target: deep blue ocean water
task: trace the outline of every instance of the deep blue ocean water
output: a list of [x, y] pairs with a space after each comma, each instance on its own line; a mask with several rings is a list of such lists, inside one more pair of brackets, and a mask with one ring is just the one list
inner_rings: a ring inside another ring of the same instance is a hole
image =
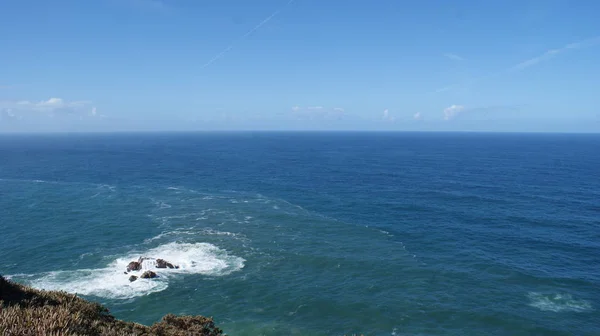
[[[104, 304], [119, 318], [150, 324], [168, 313], [209, 315], [230, 335], [520, 335], [600, 335], [600, 135], [430, 133], [245, 133], [2, 135], [0, 141], [0, 274], [38, 288], [67, 290]], [[180, 270], [160, 270], [158, 279], [129, 282], [123, 273], [126, 263], [141, 256], [162, 257], [181, 266]]]

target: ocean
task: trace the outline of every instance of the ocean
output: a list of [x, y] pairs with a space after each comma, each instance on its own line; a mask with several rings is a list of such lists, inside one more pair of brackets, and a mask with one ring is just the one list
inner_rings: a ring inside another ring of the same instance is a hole
[[[71, 292], [106, 305], [116, 317], [149, 325], [168, 313], [212, 316], [228, 335], [584, 335], [600, 335], [600, 135], [544, 134], [299, 132], [219, 132], [211, 133], [156, 133], [0, 135], [0, 274], [36, 288]], [[158, 279], [130, 281], [124, 271], [127, 263], [142, 256], [167, 259], [181, 268], [158, 270]]]

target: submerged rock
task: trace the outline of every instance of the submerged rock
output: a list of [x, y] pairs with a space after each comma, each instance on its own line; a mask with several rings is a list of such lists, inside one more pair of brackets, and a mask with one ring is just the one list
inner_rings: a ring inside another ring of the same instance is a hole
[[157, 274], [155, 272], [151, 271], [145, 271], [140, 277], [145, 279], [152, 278], [156, 278], [157, 276]]
[[138, 277], [134, 275], [132, 275], [129, 277], [129, 281], [132, 282], [138, 279]]

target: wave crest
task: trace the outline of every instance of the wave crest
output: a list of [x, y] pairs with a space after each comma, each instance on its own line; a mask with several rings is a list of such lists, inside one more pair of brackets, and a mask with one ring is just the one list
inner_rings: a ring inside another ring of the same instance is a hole
[[[245, 259], [230, 255], [225, 251], [211, 244], [205, 243], [179, 243], [173, 242], [139, 253], [132, 253], [116, 259], [105, 268], [91, 269], [82, 269], [70, 271], [56, 271], [44, 274], [30, 282], [33, 287], [46, 290], [62, 290], [67, 292], [113, 299], [128, 299], [162, 291], [168, 288], [169, 279], [187, 274], [199, 274], [209, 276], [223, 276], [244, 268]], [[178, 265], [180, 269], [159, 269], [155, 271], [160, 277], [153, 279], [139, 279], [130, 283], [128, 279], [131, 274], [139, 275], [142, 271], [124, 274], [127, 264], [133, 260], [137, 260], [140, 256], [161, 258]]]
[[562, 312], [566, 311], [577, 312], [582, 312], [592, 310], [592, 306], [590, 302], [585, 300], [579, 300], [575, 299], [569, 294], [561, 294], [557, 293], [551, 294], [544, 294], [535, 292], [531, 292], [527, 295], [531, 301], [529, 305], [543, 311]]

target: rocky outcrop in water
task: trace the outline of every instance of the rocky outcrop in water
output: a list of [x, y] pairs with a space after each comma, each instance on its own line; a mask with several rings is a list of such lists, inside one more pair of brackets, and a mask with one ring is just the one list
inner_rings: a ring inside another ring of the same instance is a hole
[[129, 263], [127, 267], [127, 272], [142, 270], [142, 266], [141, 262], [140, 262], [133, 261]]
[[134, 275], [132, 275], [129, 277], [129, 281], [132, 282], [138, 279], [138, 277]]
[[139, 277], [145, 279], [156, 278], [157, 276], [157, 274], [155, 272], [151, 271], [146, 271]]
[[139, 271], [143, 269], [142, 263], [147, 260], [155, 260], [155, 264], [156, 268], [162, 268], [167, 269], [165, 268], [174, 269], [179, 269], [179, 266], [171, 263], [163, 259], [159, 258], [157, 259], [144, 257], [140, 257], [137, 261], [132, 261], [128, 264], [126, 273], [125, 274], [132, 271]]
[[179, 266], [171, 264], [171, 263], [163, 259], [157, 259], [156, 262], [156, 267], [159, 268], [165, 268], [174, 269], [172, 268], [178, 269], [179, 267]]

